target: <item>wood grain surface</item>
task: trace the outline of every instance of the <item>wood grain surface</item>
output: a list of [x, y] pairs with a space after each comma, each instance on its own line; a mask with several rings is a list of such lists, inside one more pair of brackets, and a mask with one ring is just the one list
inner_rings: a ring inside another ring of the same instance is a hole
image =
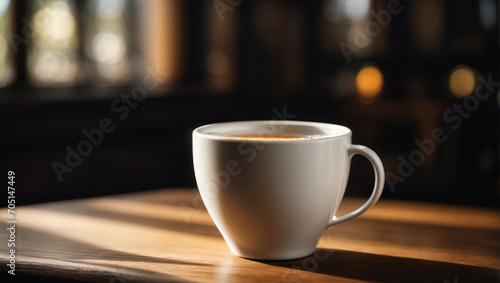
[[[16, 208], [16, 257], [15, 276], [7, 274], [9, 250], [7, 243], [9, 232], [6, 228], [8, 217], [7, 209], [0, 210], [0, 217], [3, 227], [0, 237], [0, 259], [2, 282], [210, 282], [460, 282], [500, 282], [500, 213], [495, 209], [387, 200], [382, 200], [361, 217], [333, 227], [323, 233], [315, 253], [309, 257], [288, 261], [258, 261], [241, 258], [231, 254], [224, 241], [205, 209], [197, 190], [179, 188], [150, 191], [130, 194], [33, 205]], [[339, 215], [359, 207], [364, 200], [347, 198], [342, 203]]]

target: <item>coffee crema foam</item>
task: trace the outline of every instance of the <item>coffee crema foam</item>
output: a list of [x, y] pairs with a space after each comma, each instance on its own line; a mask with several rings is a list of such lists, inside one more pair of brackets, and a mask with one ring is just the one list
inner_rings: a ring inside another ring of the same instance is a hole
[[319, 135], [219, 135], [222, 137], [233, 140], [259, 141], [281, 141], [302, 140], [311, 140], [320, 138], [325, 136]]

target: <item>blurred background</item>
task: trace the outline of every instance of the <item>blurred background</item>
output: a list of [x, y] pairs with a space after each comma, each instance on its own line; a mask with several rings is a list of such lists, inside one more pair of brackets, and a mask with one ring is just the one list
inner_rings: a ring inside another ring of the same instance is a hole
[[[7, 170], [16, 172], [16, 205], [178, 186], [195, 188], [191, 152], [191, 132], [195, 127], [212, 122], [258, 119], [290, 119], [344, 124], [353, 130], [353, 142], [369, 146], [380, 155], [388, 175], [384, 198], [490, 206], [499, 205], [499, 114], [500, 102], [499, 53], [499, 2], [494, 0], [464, 1], [331, 0], [315, 1], [235, 0], [182, 1], [178, 0], [39, 0], [0, 0], [0, 107], [2, 188], [7, 187]], [[354, 156], [347, 192], [349, 196], [368, 197], [373, 185], [373, 171], [367, 160]]]

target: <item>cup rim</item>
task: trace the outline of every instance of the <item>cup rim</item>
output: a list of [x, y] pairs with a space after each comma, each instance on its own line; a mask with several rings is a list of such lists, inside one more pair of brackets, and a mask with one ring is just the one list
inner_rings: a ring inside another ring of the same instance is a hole
[[[341, 125], [329, 123], [309, 121], [271, 120], [249, 120], [245, 121], [237, 121], [212, 123], [197, 127], [193, 131], [193, 136], [196, 135], [209, 139], [225, 141], [244, 142], [270, 142], [275, 143], [284, 142], [288, 143], [295, 142], [306, 142], [340, 138], [352, 135], [352, 131], [348, 127]], [[217, 128], [234, 127], [239, 124], [243, 125], [278, 126], [286, 125], [291, 126], [298, 126], [315, 127], [324, 131], [316, 137], [311, 139], [293, 139], [285, 140], [281, 139], [271, 140], [257, 140], [235, 139], [223, 134], [220, 130], [218, 131], [210, 132], [211, 128], [213, 130]]]

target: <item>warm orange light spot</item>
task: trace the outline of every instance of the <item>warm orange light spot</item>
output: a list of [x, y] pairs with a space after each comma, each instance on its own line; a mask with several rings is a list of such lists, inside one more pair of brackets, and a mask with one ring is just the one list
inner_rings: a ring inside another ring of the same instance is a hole
[[466, 97], [472, 93], [476, 84], [476, 80], [475, 75], [473, 71], [470, 67], [466, 66], [457, 66], [452, 72], [449, 81], [449, 87], [452, 94], [458, 98], [462, 98]]
[[356, 88], [361, 97], [367, 99], [371, 100], [377, 97], [380, 93], [382, 89], [383, 85], [383, 81], [384, 79], [382, 74], [379, 69], [373, 66], [366, 66], [361, 69], [358, 73], [356, 77]]

